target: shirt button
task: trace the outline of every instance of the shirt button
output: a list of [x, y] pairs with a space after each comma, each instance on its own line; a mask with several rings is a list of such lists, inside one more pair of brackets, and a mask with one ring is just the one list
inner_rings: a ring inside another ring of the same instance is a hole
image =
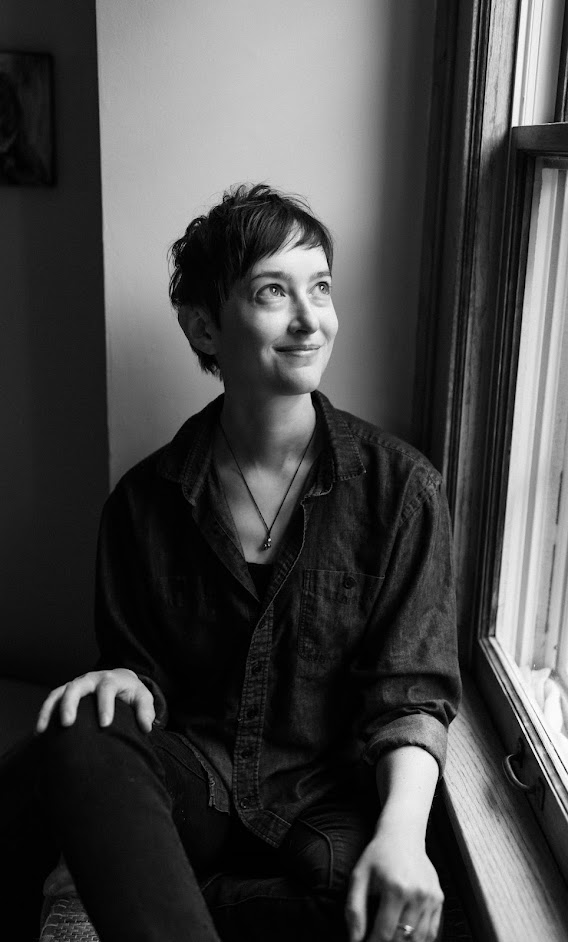
[[253, 706], [249, 708], [248, 708], [246, 712], [246, 717], [250, 719], [255, 717], [259, 714], [259, 710], [258, 706]]
[[356, 578], [350, 575], [346, 575], [343, 581], [344, 588], [349, 589], [353, 588], [356, 584]]
[[257, 662], [254, 662], [251, 669], [251, 673], [253, 674], [257, 674], [261, 672], [262, 668], [262, 663], [259, 661], [255, 661]]
[[246, 797], [239, 801], [239, 807], [244, 810], [245, 809], [249, 808], [251, 803], [251, 799]]
[[246, 759], [252, 756], [253, 752], [254, 751], [250, 748], [246, 747], [241, 750], [240, 754], [242, 758]]

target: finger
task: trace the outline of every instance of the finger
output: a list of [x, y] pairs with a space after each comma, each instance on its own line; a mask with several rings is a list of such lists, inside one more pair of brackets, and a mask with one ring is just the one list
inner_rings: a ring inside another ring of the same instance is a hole
[[65, 690], [65, 684], [51, 691], [51, 692], [43, 703], [38, 715], [35, 728], [36, 733], [43, 733], [49, 724], [54, 709], [61, 698]]
[[413, 942], [432, 942], [432, 937], [430, 936], [431, 916], [431, 910], [423, 910], [421, 914], [414, 913], [407, 915], [406, 911], [403, 916], [403, 923], [414, 926]]
[[369, 878], [367, 869], [360, 873], [356, 871], [353, 872], [345, 910], [345, 914], [349, 932], [350, 942], [360, 942], [365, 938], [367, 927], [367, 906], [368, 884]]
[[[404, 925], [411, 926], [414, 930], [412, 938], [413, 942], [425, 942], [427, 929], [429, 930], [431, 909], [426, 907], [425, 902], [414, 899], [412, 902], [407, 902], [403, 908], [398, 920], [398, 925]], [[400, 937], [396, 936], [397, 940]]]
[[141, 689], [136, 693], [133, 704], [139, 726], [144, 731], [150, 733], [155, 717], [154, 701], [153, 697], [149, 690], [141, 682]]
[[79, 701], [86, 695], [93, 692], [95, 688], [94, 680], [92, 674], [87, 674], [73, 680], [65, 686], [65, 690], [61, 699], [60, 708], [61, 722], [63, 726], [70, 726], [75, 722]]
[[443, 910], [443, 906], [440, 904], [433, 912], [431, 916], [430, 923], [429, 932], [426, 937], [428, 942], [436, 942], [440, 930]]
[[398, 938], [396, 934], [397, 926], [405, 921], [401, 918], [405, 905], [405, 900], [403, 894], [397, 890], [384, 890], [381, 897], [379, 907], [374, 922], [370, 939], [393, 940]]
[[[441, 905], [434, 901], [432, 897], [423, 897], [421, 902], [416, 900], [404, 907], [400, 919], [400, 924], [412, 926], [414, 930], [413, 938], [413, 942], [432, 942], [435, 938], [440, 919]], [[434, 935], [432, 935], [432, 923], [435, 915], [437, 918]]]
[[111, 725], [114, 719], [115, 705], [115, 699], [117, 695], [117, 686], [111, 676], [101, 678], [96, 689], [97, 707], [100, 726], [105, 727]]

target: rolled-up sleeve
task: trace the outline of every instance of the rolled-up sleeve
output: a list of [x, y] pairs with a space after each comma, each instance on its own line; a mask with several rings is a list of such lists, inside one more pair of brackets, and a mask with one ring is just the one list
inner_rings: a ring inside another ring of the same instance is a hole
[[353, 669], [353, 679], [360, 698], [360, 737], [365, 761], [373, 765], [385, 751], [411, 744], [425, 749], [437, 760], [441, 775], [445, 762], [448, 725], [456, 714], [461, 691], [457, 651], [456, 615], [449, 513], [440, 480], [421, 472], [409, 484], [399, 519], [382, 589], [371, 621]]

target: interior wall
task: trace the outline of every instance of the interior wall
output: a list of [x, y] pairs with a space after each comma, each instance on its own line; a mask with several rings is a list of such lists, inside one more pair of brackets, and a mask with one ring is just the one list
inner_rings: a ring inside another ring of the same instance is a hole
[[64, 0], [1, 0], [0, 31], [3, 51], [50, 52], [54, 59], [57, 181], [54, 187], [0, 186], [0, 265], [2, 338], [0, 345], [0, 427], [3, 445], [0, 467], [0, 660], [2, 674], [53, 682], [66, 678], [89, 665], [94, 652], [91, 638], [93, 565], [99, 512], [108, 488], [108, 470], [97, 82], [94, 0], [71, 4]]
[[216, 381], [201, 374], [167, 301], [167, 249], [195, 215], [203, 211], [233, 182], [264, 181], [308, 197], [315, 211], [330, 225], [337, 242], [333, 292], [341, 324], [333, 358], [322, 387], [334, 403], [410, 438], [418, 286], [435, 0], [290, 0], [285, 4], [271, 0], [97, 0], [111, 477], [112, 482], [135, 461], [167, 440], [184, 420], [222, 389]]

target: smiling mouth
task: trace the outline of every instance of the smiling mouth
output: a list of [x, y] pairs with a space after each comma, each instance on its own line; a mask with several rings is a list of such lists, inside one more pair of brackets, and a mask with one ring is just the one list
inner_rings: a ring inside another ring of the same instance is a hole
[[307, 353], [314, 352], [320, 349], [320, 345], [312, 345], [308, 346], [304, 345], [299, 345], [295, 346], [289, 346], [277, 348], [278, 352], [295, 353]]

